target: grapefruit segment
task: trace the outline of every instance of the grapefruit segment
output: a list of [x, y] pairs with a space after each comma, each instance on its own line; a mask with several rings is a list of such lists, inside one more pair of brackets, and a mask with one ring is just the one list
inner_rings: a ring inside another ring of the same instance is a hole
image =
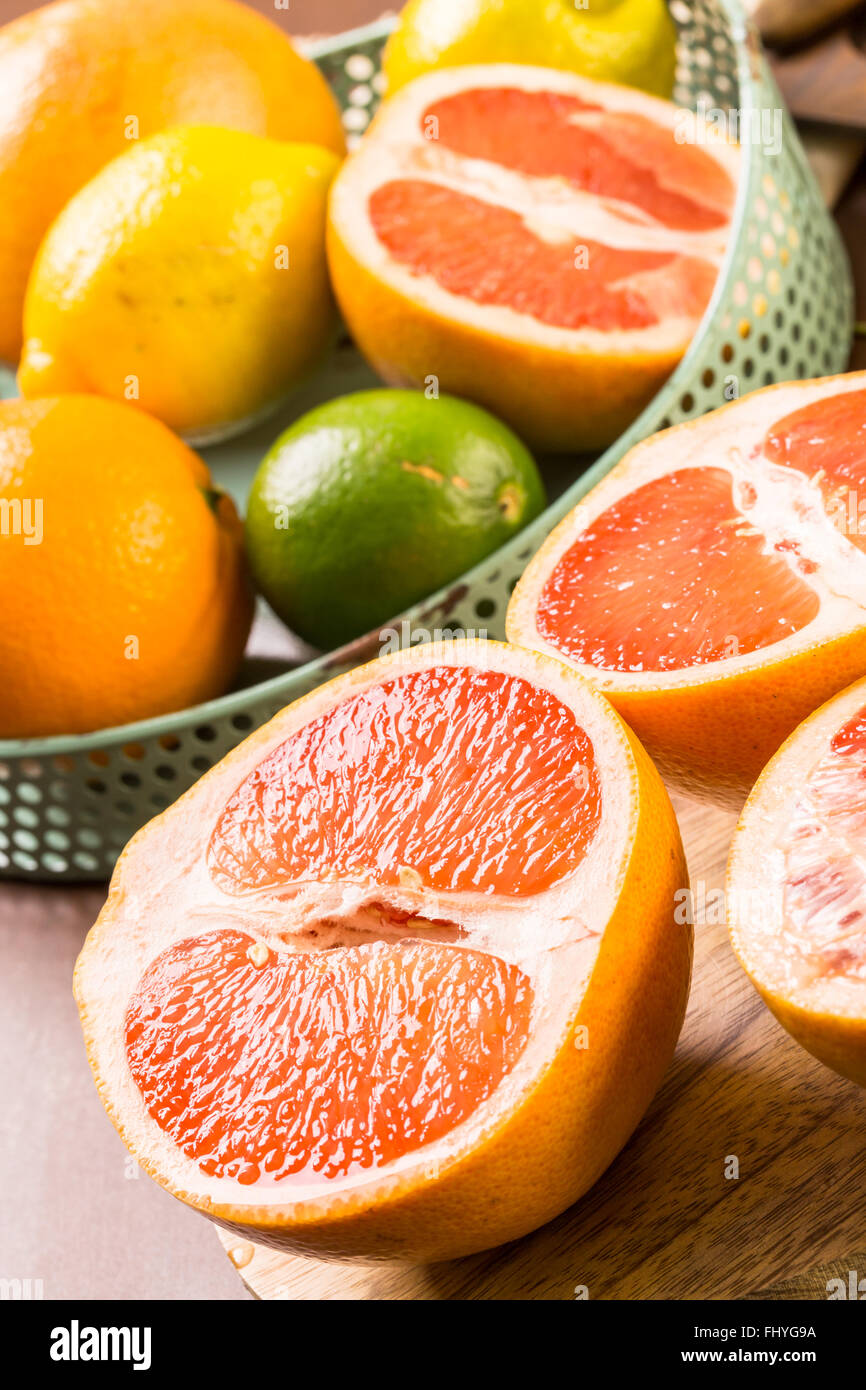
[[[430, 275], [442, 289], [480, 305], [494, 305], [530, 315], [541, 323], [560, 328], [641, 328], [658, 321], [645, 297], [628, 287], [632, 277], [642, 272], [652, 293], [652, 280], [648, 273], [671, 265], [670, 253], [627, 251], [585, 241], [583, 249], [594, 272], [592, 277], [576, 275], [574, 238], [543, 239], [533, 232], [519, 214], [461, 192], [419, 180], [394, 180], [378, 188], [370, 198], [369, 215], [377, 235], [395, 261], [417, 276]], [[489, 239], [494, 238], [503, 255], [499, 262], [490, 262]], [[682, 286], [682, 305], [699, 297], [690, 283]], [[443, 241], [441, 226], [446, 225], [456, 234]]]
[[613, 701], [670, 779], [686, 790], [740, 805], [765, 763], [791, 730], [817, 704], [866, 670], [866, 560], [859, 530], [859, 494], [866, 496], [866, 449], [862, 448], [866, 375], [861, 373], [768, 388], [636, 446], [561, 523], [529, 565], [508, 606], [509, 640], [570, 661]]
[[[747, 514], [737, 508], [732, 476], [721, 468], [687, 468], [656, 478], [623, 496], [580, 534], [558, 562], [539, 597], [537, 613], [538, 632], [568, 657], [583, 664], [619, 672], [667, 671], [720, 661], [731, 655], [735, 637], [738, 652], [755, 652], [800, 630], [817, 615], [819, 602], [815, 594], [778, 552], [768, 549], [763, 534], [748, 529]], [[740, 590], [752, 596], [751, 607], [744, 613]], [[732, 571], [738, 575], [738, 590], [730, 584]]]
[[500, 673], [444, 667], [407, 675], [357, 694], [308, 725], [274, 751], [235, 791], [216, 825], [208, 852], [213, 879], [228, 893], [245, 893], [327, 873], [397, 887], [410, 874], [429, 889], [522, 896], [543, 891], [577, 866], [600, 821], [600, 795], [592, 745], [570, 710], [547, 691]]
[[[444, 1258], [515, 1237], [563, 1209], [594, 1181], [634, 1128], [672, 1053], [685, 1006], [690, 963], [690, 930], [672, 918], [685, 870], [673, 812], [653, 767], [605, 701], [560, 664], [495, 643], [455, 642], [417, 648], [349, 673], [301, 700], [247, 740], [129, 845], [76, 969], [76, 991], [93, 1071], [106, 1107], [136, 1157], [166, 1188], [223, 1223], [282, 1247], [340, 1255]], [[634, 1064], [634, 1037], [641, 1037], [641, 1064]]]
[[286, 956], [257, 947], [252, 937], [236, 931], [185, 939], [162, 953], [146, 971], [130, 1003], [126, 1023], [126, 1049], [131, 1071], [150, 1115], [208, 1176], [235, 1178], [242, 1185], [300, 1175], [336, 1178], [388, 1163], [443, 1136], [471, 1114], [510, 1070], [526, 1042], [532, 995], [530, 983], [520, 968], [479, 952], [409, 941]]
[[708, 304], [725, 248], [735, 199], [738, 158], [736, 148], [711, 135], [687, 145], [677, 139], [678, 108], [645, 94], [542, 68], [495, 64], [429, 73], [386, 101], [357, 151], [344, 165], [331, 191], [328, 257], [340, 306], [360, 348], [389, 383], [421, 386], [434, 374], [441, 388], [486, 404], [539, 448], [575, 450], [607, 444], [648, 400], [681, 355]]
[[728, 173], [708, 152], [693, 144], [683, 156], [664, 128], [641, 114], [607, 112], [602, 99], [594, 102], [562, 92], [504, 87], [468, 88], [429, 104], [419, 122], [421, 136], [432, 130], [438, 143], [468, 159], [482, 159], [536, 178], [562, 178], [575, 187], [636, 210], [665, 226], [688, 231], [724, 227], [736, 191]]
[[766, 768], [748, 800], [733, 841], [728, 870], [729, 924], [733, 945], [750, 978], [780, 1021], [804, 1047], [841, 1074], [866, 1085], [866, 800], [866, 682], [861, 681], [830, 700], [796, 729]]

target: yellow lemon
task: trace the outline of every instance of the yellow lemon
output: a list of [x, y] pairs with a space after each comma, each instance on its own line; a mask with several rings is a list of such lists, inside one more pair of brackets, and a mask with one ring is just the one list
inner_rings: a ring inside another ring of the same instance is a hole
[[[21, 348], [21, 319], [27, 277], [43, 234], [71, 196], [112, 158], [127, 148], [131, 129], [142, 139], [178, 125], [209, 122], [281, 140], [319, 143], [341, 154], [345, 149], [339, 110], [327, 83], [315, 64], [301, 56], [275, 22], [236, 0], [142, 0], [60, 0], [22, 14], [0, 28], [0, 208], [4, 209], [0, 237], [0, 359], [17, 363]], [[11, 6], [0, 3], [0, 15]]]
[[338, 323], [327, 276], [324, 242], [327, 190], [338, 165], [337, 156], [320, 146], [284, 143], [215, 126], [179, 127], [137, 143], [106, 166], [74, 196], [50, 228], [38, 254], [27, 288], [19, 385], [25, 398], [72, 392], [94, 393], [139, 406], [186, 436], [200, 441], [222, 435], [263, 413], [309, 372], [330, 344]]
[[660, 96], [670, 97], [673, 85], [676, 31], [664, 0], [588, 0], [583, 6], [574, 0], [410, 0], [402, 12], [400, 23], [387, 44], [383, 65], [390, 94], [429, 69], [485, 62], [523, 62], [574, 71], [589, 77], [638, 87]]

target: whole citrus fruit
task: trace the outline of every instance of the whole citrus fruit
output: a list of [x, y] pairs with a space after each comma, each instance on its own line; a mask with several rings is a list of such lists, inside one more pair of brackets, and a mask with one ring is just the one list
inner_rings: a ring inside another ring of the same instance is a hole
[[133, 402], [196, 441], [228, 432], [274, 404], [317, 362], [333, 338], [337, 323], [323, 248], [327, 189], [339, 161], [319, 146], [288, 144], [214, 126], [179, 127], [136, 144], [102, 170], [75, 195], [48, 232], [32, 271], [25, 306], [25, 344], [19, 375], [20, 391], [29, 397], [81, 390]]
[[6, 596], [0, 621], [0, 737], [25, 737], [84, 732], [172, 711], [220, 694], [230, 681], [243, 651], [251, 617], [251, 597], [245, 574], [240, 523], [231, 500], [214, 490], [205, 463], [160, 423], [130, 407], [83, 395], [33, 401], [0, 401], [0, 589]]
[[337, 105], [317, 67], [300, 56], [277, 26], [234, 0], [147, 0], [147, 4], [121, 4], [114, 0], [65, 0], [16, 19], [0, 30], [0, 205], [4, 210], [0, 235], [0, 358], [16, 361], [21, 347], [21, 318], [27, 275], [44, 232], [71, 196], [109, 160], [129, 146], [129, 142], [175, 125], [208, 121], [281, 140], [312, 142], [342, 153], [343, 138]]
[[626, 84], [669, 98], [673, 87], [676, 31], [665, 0], [591, 0], [587, 6], [577, 6], [574, 0], [424, 0], [410, 0], [402, 12], [400, 22], [387, 44], [383, 62], [389, 94], [429, 69], [485, 62], [526, 62], [573, 71], [592, 78]]
[[421, 392], [383, 390], [357, 393], [325, 404], [302, 417], [278, 439], [258, 470], [249, 499], [246, 522], [247, 549], [254, 579], [274, 609], [295, 632], [319, 647], [333, 647], [370, 630], [457, 577], [500, 546], [540, 512], [544, 504], [543, 487], [533, 459], [515, 435], [487, 412], [456, 398], [427, 399]]

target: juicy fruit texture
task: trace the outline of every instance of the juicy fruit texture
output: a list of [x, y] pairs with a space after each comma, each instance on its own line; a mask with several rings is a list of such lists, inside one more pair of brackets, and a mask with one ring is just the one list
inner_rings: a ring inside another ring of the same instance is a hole
[[689, 788], [740, 801], [772, 753], [810, 709], [866, 669], [866, 575], [862, 559], [865, 529], [859, 499], [866, 484], [866, 390], [860, 375], [770, 389], [637, 446], [564, 521], [529, 567], [509, 607], [509, 636], [573, 661], [605, 691], [670, 777]]
[[[344, 948], [257, 963], [248, 955], [254, 940], [237, 932], [185, 940], [156, 959], [131, 1002], [126, 1034], [130, 1065], [152, 1116], [209, 1175], [230, 1175], [245, 1183], [306, 1170], [335, 1176], [390, 1161], [448, 1132], [494, 1090], [526, 1042], [532, 989], [522, 971], [494, 957], [421, 942]], [[410, 875], [416, 887], [522, 897], [543, 891], [574, 870], [599, 827], [600, 791], [591, 743], [570, 710], [548, 692], [503, 673], [436, 667], [379, 684], [333, 708], [274, 750], [235, 791], [215, 826], [208, 851], [211, 876], [225, 892], [241, 896], [326, 876], [396, 888]]]
[[[76, 994], [99, 1092], [132, 1152], [165, 1187], [225, 1224], [280, 1247], [345, 1257], [444, 1258], [516, 1237], [562, 1210], [593, 1182], [634, 1128], [672, 1052], [685, 1007], [690, 959], [690, 930], [673, 920], [674, 894], [685, 872], [675, 821], [657, 774], [605, 701], [559, 664], [494, 643], [448, 642], [400, 652], [321, 687], [257, 732], [136, 838], [119, 863], [113, 888], [76, 968]], [[593, 1047], [577, 1045], [577, 1029], [588, 1029]], [[644, 1043], [636, 1065], [633, 1037]]]
[[675, 30], [665, 0], [597, 0], [581, 8], [569, 0], [549, 0], [541, 6], [534, 0], [509, 0], [493, 6], [486, 0], [411, 0], [402, 10], [399, 24], [386, 45], [383, 62], [389, 94], [431, 68], [486, 61], [546, 64], [580, 73], [588, 77], [635, 86], [667, 98], [672, 92], [675, 58]]
[[[642, 249], [638, 235], [633, 246], [607, 245], [600, 239], [580, 237], [587, 267], [576, 264], [575, 237], [547, 232], [530, 216], [428, 179], [394, 179], [373, 190], [368, 213], [375, 233], [392, 257], [416, 276], [429, 275], [451, 294], [470, 297], [480, 304], [501, 305], [555, 327], [642, 328], [658, 322], [663, 313], [699, 317], [708, 302], [718, 267], [709, 261]], [[435, 131], [435, 147], [466, 161], [477, 159], [532, 180], [560, 179], [566, 188], [616, 206], [624, 220], [685, 232], [725, 231], [735, 189], [725, 169], [697, 146], [675, 145], [671, 131], [634, 112], [607, 112], [602, 102], [554, 91], [480, 87], [431, 101], [420, 117], [420, 132]]]
[[571, 450], [607, 444], [648, 400], [682, 353], [710, 300], [727, 237], [736, 188], [737, 151], [717, 141], [679, 142], [674, 106], [643, 95], [540, 68], [491, 64], [450, 70], [420, 78], [384, 105], [368, 135], [336, 179], [330, 205], [329, 256], [337, 297], [356, 342], [381, 374], [395, 384], [423, 386], [433, 373], [443, 387], [493, 409], [537, 447]]
[[[802, 629], [818, 612], [819, 600], [778, 551], [768, 552], [761, 532], [747, 533], [746, 519], [738, 509], [730, 474], [710, 467], [679, 470], [634, 489], [590, 524], [559, 562], [542, 590], [538, 605], [538, 632], [576, 662], [614, 671], [671, 671], [723, 660], [732, 655], [757, 651]], [[744, 611], [742, 593], [750, 594], [750, 606]]]
[[532, 457], [516, 436], [492, 416], [465, 401], [443, 395], [429, 400], [421, 392], [380, 390], [356, 393], [330, 402], [301, 417], [276, 442], [259, 468], [248, 502], [246, 524], [247, 549], [255, 582], [277, 613], [300, 635], [318, 647], [329, 648], [369, 632], [465, 573], [524, 527], [544, 506], [544, 488]]
[[[657, 323], [663, 311], [699, 317], [709, 299], [716, 277], [715, 268], [696, 258], [687, 266], [676, 264], [677, 274], [667, 279], [660, 273], [677, 262], [672, 254], [620, 250], [586, 239], [582, 244], [593, 277], [575, 275], [575, 250], [571, 244], [550, 245], [528, 229], [522, 215], [446, 188], [439, 189], [422, 180], [394, 180], [376, 191], [370, 199], [370, 218], [376, 234], [393, 259], [417, 276], [431, 275], [442, 289], [483, 306], [495, 306], [529, 314], [541, 324], [569, 329], [590, 328], [602, 330], [643, 328]], [[490, 242], [496, 245], [499, 262], [491, 264]], [[634, 282], [636, 276], [644, 276], [641, 289]]]
[[727, 170], [699, 147], [672, 141], [670, 131], [643, 113], [606, 109], [601, 89], [598, 96], [553, 91], [482, 87], [465, 89], [431, 102], [422, 114], [421, 125], [440, 146], [464, 158], [486, 160], [502, 168], [537, 178], [562, 178], [570, 188], [628, 204], [665, 227], [686, 231], [718, 230], [726, 225], [733, 191]]
[[829, 511], [838, 526], [858, 549], [866, 550], [866, 534], [857, 491], [863, 485], [866, 467], [866, 389], [825, 398], [791, 413], [779, 421], [768, 431], [763, 444], [764, 455], [770, 462], [796, 469], [807, 459], [812, 479], [819, 487]]
[[50, 229], [34, 264], [25, 307], [25, 345], [19, 373], [20, 390], [27, 397], [81, 390], [132, 402], [199, 442], [229, 432], [271, 407], [318, 363], [336, 333], [336, 317], [325, 263], [324, 232], [327, 189], [338, 164], [334, 154], [318, 146], [286, 144], [212, 126], [180, 127], [132, 145], [76, 194]]
[[[253, 1183], [265, 1173], [276, 1180], [309, 1168], [330, 1178], [391, 1161], [447, 1133], [475, 1110], [511, 1068], [527, 1038], [532, 991], [524, 972], [493, 956], [419, 942], [350, 947], [256, 962], [253, 939], [238, 932], [186, 939], [158, 957], [131, 1000], [125, 1038], [130, 1065], [150, 1113], [206, 1174]], [[233, 896], [285, 889], [294, 882], [331, 877], [394, 889], [409, 872], [416, 887], [522, 897], [549, 887], [575, 868], [599, 824], [599, 787], [591, 744], [570, 710], [548, 692], [502, 673], [435, 667], [375, 685], [329, 710], [271, 753], [231, 796], [210, 840], [209, 866], [214, 882]]]
[[278, 1183], [293, 1175], [331, 1179], [385, 1165], [449, 1133], [490, 1095], [515, 1062], [528, 1037], [532, 989], [523, 971], [490, 955], [417, 942], [383, 943], [287, 957], [271, 954], [263, 965], [252, 961], [253, 938], [235, 931], [185, 940], [161, 955], [142, 978], [127, 1015], [126, 1046], [130, 1067], [152, 1117], [209, 1176], [232, 1177], [245, 1186], [266, 1178]]
[[338, 106], [317, 66], [300, 56], [278, 27], [248, 7], [229, 0], [151, 0], [134, 8], [108, 0], [64, 0], [19, 17], [0, 29], [0, 206], [16, 212], [5, 218], [0, 246], [0, 358], [15, 362], [20, 351], [22, 309], [27, 278], [42, 236], [67, 201], [107, 162], [128, 148], [130, 139], [146, 138], [172, 126], [208, 122], [283, 141], [310, 141], [342, 154], [344, 146]]
[[864, 910], [866, 843], [864, 792], [866, 785], [866, 682], [861, 680], [816, 711], [795, 731], [765, 769], [746, 806], [733, 841], [728, 873], [729, 923], [733, 945], [750, 978], [780, 1022], [810, 1052], [842, 1075], [866, 1085], [866, 916]]
[[230, 498], [216, 492], [204, 463], [160, 423], [131, 407], [82, 395], [28, 402], [19, 400], [0, 402], [0, 497], [13, 520], [22, 498], [21, 523], [0, 544], [0, 583], [7, 598], [0, 623], [0, 736], [14, 738], [81, 733], [173, 711], [223, 693], [240, 661], [251, 619], [252, 601], [244, 567], [241, 525]]
[[330, 872], [347, 879], [373, 876], [381, 885], [396, 887], [408, 869], [420, 885], [444, 892], [471, 892], [521, 897], [543, 891], [576, 867], [600, 819], [600, 792], [592, 745], [569, 709], [543, 689], [500, 673], [435, 668], [377, 685], [334, 708], [276, 749], [234, 793], [217, 823], [210, 846], [210, 870], [224, 891], [238, 895]]
[[860, 709], [831, 739], [829, 749], [808, 775], [781, 846], [785, 862], [783, 884], [786, 935], [792, 946], [807, 960], [814, 976], [846, 976], [866, 982], [866, 872], [866, 708]]

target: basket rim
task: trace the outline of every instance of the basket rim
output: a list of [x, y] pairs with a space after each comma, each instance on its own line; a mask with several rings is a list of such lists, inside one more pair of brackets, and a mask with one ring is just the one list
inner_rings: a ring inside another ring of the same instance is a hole
[[[402, 621], [421, 624], [423, 619], [438, 610], [457, 584], [471, 586], [474, 578], [495, 564], [497, 555], [520, 540], [521, 532], [498, 551], [486, 556], [479, 564], [370, 633], [272, 677], [181, 710], [81, 734], [0, 740], [0, 762], [79, 755], [124, 744], [147, 742], [201, 724], [247, 712], [251, 704], [297, 698], [292, 686], [329, 668], [336, 674], [344, 663], [353, 664], [352, 649], [368, 650], [378, 631]], [[709, 326], [713, 323], [720, 300], [727, 292], [732, 265], [739, 247], [751, 196], [757, 148], [748, 141], [741, 145], [741, 170], [731, 223], [731, 232], [710, 301], [689, 346], [673, 372], [637, 418], [599, 456], [534, 523], [541, 522], [549, 510], [567, 498], [569, 508], [585, 495], [635, 443], [656, 430], [669, 405], [682, 393], [695, 358], [701, 353]], [[748, 19], [739, 0], [715, 0], [728, 19], [737, 59], [739, 109], [747, 112], [755, 108], [758, 84], [769, 77], [768, 65], [753, 25]], [[394, 29], [398, 17], [389, 17], [305, 45], [304, 53], [314, 59], [330, 56], [351, 45], [384, 37]], [[804, 157], [802, 163], [807, 178], [813, 178]], [[794, 129], [795, 147], [800, 143]]]
[[315, 60], [330, 56], [351, 45], [370, 41], [388, 35], [396, 28], [399, 16], [395, 13], [339, 33], [310, 41], [298, 41], [298, 46], [302, 47], [304, 55]]

